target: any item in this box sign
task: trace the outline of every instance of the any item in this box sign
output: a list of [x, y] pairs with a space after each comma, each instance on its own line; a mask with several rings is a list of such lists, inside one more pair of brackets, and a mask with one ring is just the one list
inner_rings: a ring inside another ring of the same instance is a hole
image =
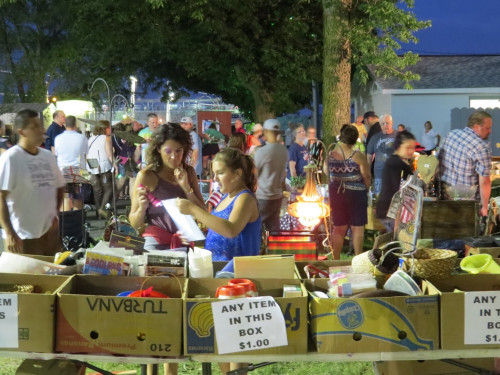
[[[211, 303], [221, 301], [213, 297], [218, 287], [227, 284], [227, 279], [188, 279], [184, 301], [184, 354], [218, 354], [218, 345], [215, 337], [214, 322]], [[304, 287], [302, 297], [282, 298], [283, 285], [287, 284], [294, 285], [300, 285], [299, 281], [295, 279], [280, 280], [276, 279], [252, 279], [256, 286], [260, 296], [272, 296], [279, 306], [285, 322], [288, 345], [264, 348], [265, 344], [260, 346], [255, 342], [255, 350], [251, 342], [252, 349], [248, 354], [301, 354], [307, 352], [307, 298]], [[252, 319], [262, 319], [262, 315], [258, 311]]]
[[[187, 314], [186, 330], [188, 345], [188, 354], [215, 353], [216, 349], [215, 339], [214, 324], [211, 302], [186, 302]], [[306, 324], [306, 322], [301, 322], [299, 309], [293, 309], [291, 303], [286, 303], [280, 306], [283, 313], [287, 330], [293, 332], [299, 329], [301, 324]]]

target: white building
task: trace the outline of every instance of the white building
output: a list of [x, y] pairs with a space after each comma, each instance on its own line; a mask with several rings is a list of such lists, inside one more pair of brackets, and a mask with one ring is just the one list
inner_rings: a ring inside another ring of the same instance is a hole
[[413, 90], [404, 89], [404, 83], [396, 79], [375, 77], [366, 87], [353, 92], [353, 102], [356, 116], [373, 109], [379, 116], [387, 112], [393, 116], [395, 128], [400, 122], [420, 140], [423, 134], [425, 121], [431, 121], [435, 130], [443, 137], [452, 129], [465, 127], [469, 114], [478, 108], [489, 108], [488, 112], [492, 114], [494, 127], [490, 139], [494, 155], [500, 155], [500, 148], [496, 147], [498, 142], [500, 147], [500, 55], [480, 55], [476, 56], [421, 56], [421, 60], [409, 70], [420, 75], [420, 80], [412, 82]]

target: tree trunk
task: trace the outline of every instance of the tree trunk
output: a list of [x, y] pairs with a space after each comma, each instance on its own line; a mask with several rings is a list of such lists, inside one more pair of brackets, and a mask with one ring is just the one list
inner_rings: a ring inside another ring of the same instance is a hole
[[253, 117], [255, 122], [263, 123], [267, 119], [271, 118], [275, 118], [274, 112], [270, 110], [270, 105], [269, 105], [272, 101], [272, 97], [264, 90], [254, 84], [247, 84], [246, 86], [250, 91], [254, 100], [255, 108], [255, 112]]
[[350, 41], [346, 36], [349, 29], [349, 15], [352, 5], [352, 0], [323, 0], [324, 13], [324, 45], [323, 86], [323, 136], [325, 144], [330, 144], [335, 141], [335, 136], [339, 133], [341, 125], [350, 123], [351, 72], [351, 66], [350, 62], [351, 54], [351, 48]]

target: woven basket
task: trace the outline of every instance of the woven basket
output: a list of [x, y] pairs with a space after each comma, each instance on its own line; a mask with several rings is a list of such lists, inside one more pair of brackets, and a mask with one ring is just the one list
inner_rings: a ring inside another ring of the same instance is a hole
[[410, 273], [413, 271], [413, 275], [420, 278], [425, 279], [432, 277], [435, 278], [444, 278], [449, 276], [454, 268], [458, 252], [450, 250], [436, 249], [423, 248], [418, 250], [414, 253], [413, 257], [405, 256], [404, 266], [406, 271]]

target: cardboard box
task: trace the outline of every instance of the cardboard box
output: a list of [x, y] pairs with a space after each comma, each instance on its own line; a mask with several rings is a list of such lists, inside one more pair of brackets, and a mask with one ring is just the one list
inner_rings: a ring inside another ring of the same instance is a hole
[[21, 364], [16, 371], [15, 375], [84, 375], [87, 367], [83, 363], [65, 359], [36, 360], [34, 359], [26, 359]]
[[[227, 284], [228, 279], [188, 279], [184, 302], [184, 354], [218, 354], [213, 323], [213, 317], [210, 303], [221, 300], [214, 298], [217, 287]], [[303, 286], [301, 286], [303, 293], [301, 297], [286, 298], [282, 297], [284, 284], [301, 285], [298, 279], [279, 280], [275, 279], [252, 279], [256, 286], [260, 296], [272, 296], [280, 306], [285, 318], [287, 330], [288, 346], [283, 346], [242, 352], [234, 354], [302, 354], [307, 352], [307, 294]], [[197, 310], [204, 310], [203, 317], [197, 320], [193, 319], [192, 312]], [[211, 297], [203, 299], [194, 296], [206, 295]]]
[[490, 247], [486, 248], [476, 247], [468, 247], [468, 251], [466, 245], [466, 256], [477, 254], [481, 254], [484, 253], [492, 255], [493, 258], [500, 259], [500, 247]]
[[235, 277], [238, 278], [287, 279], [293, 279], [295, 276], [295, 261], [293, 255], [266, 255], [264, 256], [256, 256], [234, 257], [234, 263]]
[[55, 312], [56, 296], [57, 290], [68, 280], [67, 276], [34, 275], [26, 274], [18, 274], [0, 273], [0, 285], [34, 285], [36, 293], [22, 293], [18, 294], [18, 344], [18, 348], [1, 348], [0, 351], [9, 351], [32, 352], [50, 353], [54, 351]]
[[[319, 353], [341, 353], [433, 350], [439, 348], [438, 296], [428, 296], [365, 298], [319, 298], [311, 296], [310, 301], [310, 331]], [[314, 280], [305, 280], [305, 285], [308, 291], [327, 290], [327, 279], [318, 279]]]
[[[479, 372], [472, 369], [468, 369], [449, 363], [438, 360], [424, 361], [394, 361], [374, 362], [374, 366], [375, 374], [382, 375], [392, 375], [396, 374], [413, 375], [467, 375], [478, 374]], [[495, 370], [495, 359], [491, 358], [472, 358], [470, 359], [453, 359], [457, 363], [491, 372]]]
[[[74, 275], [63, 287], [58, 294], [56, 348], [56, 352], [77, 353], [93, 353], [131, 355], [166, 356], [177, 356], [181, 354], [182, 316], [182, 290], [186, 279], [159, 277], [130, 277], [87, 275]], [[163, 293], [172, 298], [124, 297], [115, 297], [120, 293], [126, 291], [144, 290], [152, 286], [155, 291]]]
[[[434, 293], [440, 295], [440, 321], [441, 349], [451, 350], [464, 349], [491, 349], [500, 348], [500, 337], [496, 343], [482, 345], [464, 344], [465, 338], [464, 330], [465, 318], [465, 298], [464, 293], [454, 293], [453, 290], [458, 289], [465, 292], [480, 291], [500, 291], [500, 275], [486, 274], [470, 275], [466, 274], [464, 275], [451, 276], [445, 279], [433, 279], [424, 282], [424, 287], [430, 294]], [[491, 318], [492, 322], [500, 322], [500, 317], [495, 311]], [[500, 310], [500, 305], [497, 301], [495, 308]]]

